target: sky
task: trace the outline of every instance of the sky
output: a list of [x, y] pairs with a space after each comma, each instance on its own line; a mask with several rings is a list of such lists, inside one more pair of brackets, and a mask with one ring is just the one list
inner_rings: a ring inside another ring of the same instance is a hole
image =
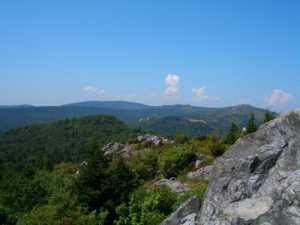
[[211, 107], [221, 107], [242, 104], [249, 104], [278, 111], [286, 111], [300, 106], [300, 1], [296, 0], [181, 0], [108, 0], [104, 1], [80, 0], [0, 0], [0, 105], [32, 104], [37, 105], [59, 105], [74, 102], [92, 100], [122, 100], [138, 102], [151, 105], [174, 104], [188, 104]]

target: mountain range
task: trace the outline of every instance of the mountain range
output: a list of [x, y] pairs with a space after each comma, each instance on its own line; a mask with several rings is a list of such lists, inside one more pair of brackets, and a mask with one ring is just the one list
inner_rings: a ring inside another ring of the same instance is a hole
[[188, 105], [174, 105], [150, 106], [138, 103], [122, 101], [88, 101], [56, 106], [42, 106], [37, 107], [29, 105], [9, 106], [0, 106], [0, 131], [5, 131], [9, 129], [35, 124], [41, 124], [69, 118], [73, 118], [90, 115], [112, 115], [125, 123], [131, 127], [136, 129], [140, 129], [166, 135], [173, 135], [179, 132], [184, 132], [191, 136], [212, 133], [224, 134], [229, 128], [232, 122], [236, 122], [241, 127], [247, 126], [246, 125], [251, 113], [254, 113], [258, 125], [262, 124], [265, 109], [254, 107], [250, 105], [242, 105], [220, 108], [211, 108]]

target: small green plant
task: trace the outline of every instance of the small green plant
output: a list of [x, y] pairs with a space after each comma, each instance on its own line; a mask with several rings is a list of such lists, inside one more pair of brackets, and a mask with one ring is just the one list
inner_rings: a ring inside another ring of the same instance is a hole
[[194, 154], [192, 150], [189, 146], [182, 145], [180, 146], [176, 146], [169, 148], [164, 151], [163, 152], [160, 158], [159, 164], [160, 170], [161, 173], [164, 177], [169, 178], [176, 176], [177, 176], [186, 168], [190, 166]]
[[172, 192], [169, 188], [165, 187], [161, 187], [152, 190], [148, 193], [141, 189], [138, 190], [131, 195], [130, 201], [127, 205], [123, 204], [118, 207], [116, 211], [119, 217], [119, 219], [114, 223], [117, 225], [148, 225], [159, 224], [162, 220], [176, 209], [177, 205], [177, 198], [176, 194]]
[[276, 114], [275, 113], [268, 110], [265, 112], [264, 119], [264, 123], [266, 123], [276, 118]]
[[222, 155], [223, 155], [226, 150], [226, 145], [222, 143], [216, 143], [215, 147], [214, 145], [213, 148], [211, 150], [214, 157], [218, 157]]

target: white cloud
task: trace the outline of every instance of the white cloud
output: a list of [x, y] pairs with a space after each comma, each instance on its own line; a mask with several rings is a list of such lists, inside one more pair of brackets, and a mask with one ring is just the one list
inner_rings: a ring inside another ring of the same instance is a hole
[[217, 101], [221, 98], [214, 96], [210, 96], [207, 94], [206, 87], [201, 87], [197, 88], [193, 88], [192, 91], [194, 94], [194, 95], [193, 99], [199, 102], [208, 101]]
[[291, 93], [285, 92], [282, 90], [278, 89], [274, 89], [272, 94], [269, 96], [265, 97], [265, 99], [264, 100], [267, 107], [273, 107], [277, 108], [280, 107], [285, 106], [291, 102], [293, 98], [293, 96]]
[[96, 87], [90, 86], [86, 86], [84, 89], [84, 91], [95, 95], [98, 97], [99, 97], [103, 96], [106, 92], [105, 90], [94, 88]]
[[163, 93], [166, 96], [176, 96], [179, 90], [179, 88], [180, 76], [179, 76], [175, 74], [168, 74], [165, 78], [165, 82], [167, 85], [167, 87]]

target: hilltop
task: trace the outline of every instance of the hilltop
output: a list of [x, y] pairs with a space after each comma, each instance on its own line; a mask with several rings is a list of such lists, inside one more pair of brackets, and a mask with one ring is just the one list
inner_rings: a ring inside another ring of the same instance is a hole
[[138, 128], [152, 132], [156, 132], [165, 135], [173, 135], [177, 132], [184, 132], [193, 135], [207, 134], [207, 132], [212, 133], [224, 134], [225, 131], [228, 130], [232, 122], [236, 122], [241, 127], [245, 126], [251, 113], [255, 114], [257, 124], [262, 124], [265, 109], [257, 108], [250, 105], [242, 105], [220, 108], [214, 108], [200, 107], [189, 105], [175, 105], [149, 106], [137, 103], [118, 101], [91, 101], [87, 102], [74, 103], [60, 106], [28, 107], [6, 107], [0, 108], [0, 130], [4, 131], [13, 128], [34, 124], [41, 124], [69, 118], [73, 118], [82, 116], [103, 114], [106, 115], [113, 115], [118, 119], [122, 121], [132, 128]]
[[0, 169], [11, 168], [22, 168], [29, 165], [40, 165], [41, 167], [50, 168], [57, 163], [64, 161], [80, 162], [87, 158], [89, 151], [89, 147], [95, 145], [103, 145], [111, 141], [121, 141], [125, 142], [131, 139], [137, 135], [136, 131], [128, 127], [122, 122], [111, 116], [97, 115], [63, 120], [47, 124], [26, 126], [21, 128], [12, 129], [4, 133], [0, 134]]

